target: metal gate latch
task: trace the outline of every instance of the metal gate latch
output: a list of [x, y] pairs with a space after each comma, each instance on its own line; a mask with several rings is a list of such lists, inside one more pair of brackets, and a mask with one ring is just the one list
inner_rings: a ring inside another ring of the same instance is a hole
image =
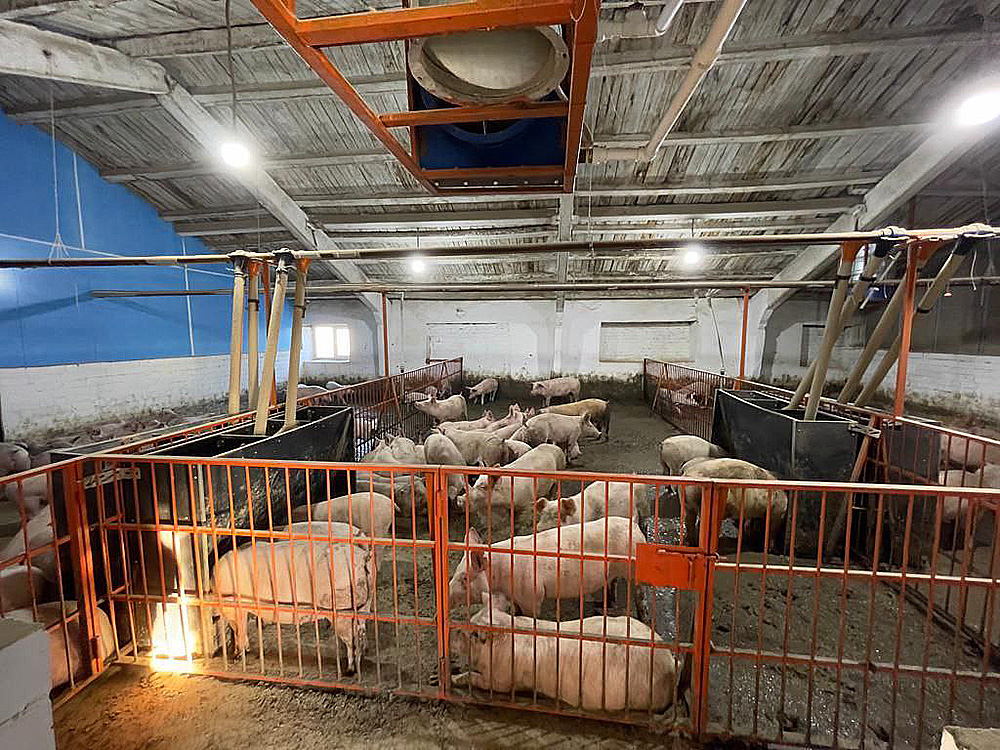
[[718, 556], [705, 553], [699, 548], [649, 543], [637, 543], [636, 548], [636, 564], [635, 575], [638, 582], [656, 586], [663, 586], [686, 590], [700, 590], [704, 588], [709, 558], [715, 560]]

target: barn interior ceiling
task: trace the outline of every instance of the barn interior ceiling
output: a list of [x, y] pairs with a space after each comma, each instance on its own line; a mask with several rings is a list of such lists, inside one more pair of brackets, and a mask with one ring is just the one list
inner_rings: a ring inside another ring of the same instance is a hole
[[[231, 0], [232, 70], [236, 83], [238, 131], [252, 144], [252, 166], [237, 171], [220, 164], [215, 153], [233, 120], [223, 4], [202, 0], [167, 5], [149, 0], [0, 0], [0, 106], [10, 117], [46, 129], [95, 164], [108, 180], [126, 185], [147, 199], [184, 236], [200, 237], [215, 251], [286, 246], [305, 249], [523, 244], [525, 257], [429, 258], [419, 279], [405, 259], [316, 262], [310, 278], [354, 283], [643, 280], [812, 278], [829, 274], [830, 250], [795, 246], [706, 253], [696, 268], [686, 266], [683, 254], [636, 251], [531, 254], [532, 243], [838, 231], [885, 226], [955, 226], [974, 221], [995, 222], [1000, 210], [1000, 127], [960, 128], [948, 116], [962, 96], [984, 81], [999, 81], [1000, 2], [783, 0], [601, 4], [582, 127], [581, 160], [564, 192], [537, 192], [531, 184], [499, 194], [436, 195], [428, 191], [282, 39], [249, 0]], [[325, 52], [375, 114], [408, 110], [405, 43], [393, 41], [330, 47]], [[301, 19], [401, 7], [385, 0], [298, 1]], [[410, 128], [394, 128], [399, 145], [409, 150]], [[61, 51], [76, 63], [61, 68]]]

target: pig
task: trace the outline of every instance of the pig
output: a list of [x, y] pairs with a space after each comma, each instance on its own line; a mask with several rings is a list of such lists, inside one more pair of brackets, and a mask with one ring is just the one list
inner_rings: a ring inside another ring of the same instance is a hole
[[394, 520], [394, 512], [400, 510], [390, 498], [378, 492], [357, 492], [340, 496], [310, 505], [303, 505], [292, 510], [292, 521], [335, 521], [349, 523], [358, 528], [365, 534], [372, 537], [383, 537], [387, 536]]
[[[457, 661], [470, 658], [470, 672], [452, 677], [452, 685], [469, 684], [476, 688], [506, 693], [513, 691], [531, 691], [586, 710], [645, 710], [662, 711], [674, 702], [676, 661], [671, 651], [650, 645], [663, 640], [641, 621], [626, 616], [614, 617], [593, 616], [580, 620], [558, 622], [511, 615], [495, 606], [491, 609], [487, 606], [471, 619], [472, 626], [507, 629], [511, 632], [456, 629], [451, 636], [451, 655]], [[636, 641], [636, 643], [603, 643], [599, 640], [582, 640], [580, 634]]]
[[32, 601], [44, 601], [47, 583], [44, 573], [37, 567], [28, 568], [22, 564], [0, 569], [0, 608], [3, 612], [30, 607]]
[[[727, 493], [723, 516], [739, 523], [742, 502], [742, 513], [744, 522], [756, 521], [765, 522], [770, 505], [770, 527], [772, 532], [771, 547], [776, 552], [784, 535], [784, 523], [788, 502], [785, 491], [775, 489], [730, 487]], [[700, 462], [689, 468], [684, 476], [698, 478], [732, 479], [758, 481], [776, 481], [776, 477], [770, 472], [749, 462], [738, 459], [722, 457]], [[694, 545], [695, 522], [700, 512], [701, 498], [701, 486], [690, 485], [684, 488], [686, 508], [686, 527], [688, 535], [688, 543]]]
[[429, 396], [421, 392], [413, 391], [404, 393], [404, 403], [414, 403], [428, 400]]
[[[452, 440], [444, 434], [432, 434], [427, 437], [424, 445], [428, 463], [433, 465], [454, 466], [466, 466], [465, 458]], [[465, 485], [465, 476], [461, 474], [451, 473], [448, 476], [448, 497], [453, 500], [461, 493]]]
[[[502, 593], [522, 612], [537, 616], [546, 600], [558, 598], [575, 598], [611, 587], [614, 580], [628, 577], [636, 544], [647, 541], [642, 532], [631, 519], [610, 517], [581, 524], [556, 528], [511, 538], [489, 545], [490, 553], [469, 549], [458, 564], [449, 583], [449, 603], [451, 607], [461, 606], [468, 601], [479, 601], [484, 594]], [[565, 553], [566, 557], [556, 557], [510, 554], [511, 549]], [[466, 538], [466, 545], [483, 545], [483, 541], [474, 528], [470, 528]], [[615, 556], [622, 559], [580, 561], [581, 553], [604, 556]]]
[[504, 452], [504, 464], [508, 464], [530, 451], [532, 446], [524, 442], [512, 439], [508, 439], [503, 442]]
[[480, 404], [484, 404], [487, 397], [490, 397], [491, 401], [495, 400], [499, 384], [496, 378], [489, 377], [482, 380], [474, 386], [468, 388], [470, 401], [474, 401], [476, 398], [480, 398]]
[[390, 453], [395, 460], [400, 463], [423, 463], [424, 452], [420, 450], [413, 440], [402, 436], [393, 437], [389, 445]]
[[383, 438], [379, 439], [371, 450], [363, 456], [361, 463], [400, 463], [393, 454], [389, 443]]
[[338, 390], [346, 387], [336, 381], [331, 380], [326, 382], [325, 386], [327, 390]]
[[487, 409], [481, 418], [476, 420], [454, 421], [443, 422], [437, 426], [436, 430], [443, 433], [450, 429], [465, 430], [472, 430], [483, 429], [496, 421], [494, 416], [491, 410]]
[[609, 439], [609, 431], [611, 412], [609, 402], [601, 399], [591, 398], [542, 408], [540, 413], [552, 413], [570, 416], [588, 416], [593, 424], [600, 430], [605, 442]]
[[[365, 620], [355, 615], [369, 612], [373, 606], [375, 561], [370, 545], [293, 540], [267, 543], [262, 542], [228, 552], [219, 559], [215, 567], [212, 590], [219, 599], [217, 610], [223, 623], [233, 628], [235, 649], [244, 653], [249, 646], [248, 627], [249, 608], [260, 602], [261, 609], [255, 612], [259, 620], [293, 624], [321, 619], [333, 621], [334, 630], [347, 649], [347, 672], [353, 672], [363, 656], [366, 644]], [[298, 613], [282, 610], [276, 612], [265, 607], [279, 602], [283, 607], [302, 606], [306, 611]], [[310, 608], [323, 611], [320, 615], [309, 613]]]
[[[63, 619], [64, 608], [67, 617], [76, 611], [78, 603], [71, 601], [60, 602], [56, 601], [36, 605], [38, 621], [46, 628], [49, 641], [51, 689], [55, 689], [69, 682], [71, 672], [75, 680], [86, 677], [86, 666], [89, 662], [89, 655], [85, 655], [82, 649], [81, 617], [66, 623], [65, 638], [62, 626], [53, 625]], [[98, 641], [98, 656], [103, 662], [115, 651], [114, 634], [110, 620], [102, 608], [97, 607], [98, 631], [95, 635]], [[32, 609], [30, 607], [6, 612], [3, 616], [26, 622], [36, 621]], [[70, 650], [67, 654], [67, 639]]]
[[[53, 536], [50, 506], [45, 506], [33, 517], [27, 523], [28, 542], [29, 548], [33, 550], [52, 542]], [[32, 554], [30, 564], [42, 571], [48, 581], [56, 581], [54, 552], [50, 549]], [[0, 551], [0, 563], [19, 556], [25, 554], [24, 535], [23, 530], [19, 530]]]
[[[481, 474], [466, 495], [460, 495], [457, 500], [460, 508], [468, 504], [470, 508], [482, 509], [494, 505], [504, 506], [512, 502], [516, 510], [525, 510], [530, 508], [537, 496], [547, 494], [556, 480], [548, 477], [516, 477], [506, 476], [494, 477], [487, 474]], [[534, 448], [504, 467], [509, 469], [533, 471], [560, 471], [566, 468], [566, 458], [562, 449], [555, 445], [545, 444]]]
[[493, 431], [513, 425], [522, 426], [527, 414], [522, 412], [518, 404], [514, 404], [509, 407], [508, 412], [504, 417], [489, 424], [483, 428], [489, 431]]
[[[971, 472], [954, 469], [939, 472], [938, 482], [941, 486], [1000, 489], [1000, 472], [991, 469], [996, 465], [986, 464], [986, 470]], [[950, 522], [967, 515], [972, 500], [971, 496], [943, 495], [941, 518], [942, 522]], [[981, 500], [978, 504], [977, 517], [979, 517], [985, 508], [985, 503]]]
[[551, 379], [533, 382], [532, 386], [531, 395], [542, 397], [544, 406], [549, 407], [552, 398], [570, 396], [569, 401], [578, 401], [581, 388], [580, 380], [575, 377], [559, 377]]
[[676, 435], [664, 439], [660, 444], [659, 450], [661, 466], [664, 474], [673, 475], [680, 471], [683, 464], [693, 458], [700, 457], [723, 457], [727, 454], [722, 448], [697, 436], [691, 435]]
[[712, 457], [708, 456], [699, 456], [691, 459], [685, 462], [681, 465], [680, 474], [684, 474], [690, 468], [696, 465], [705, 461], [711, 460]]
[[595, 481], [586, 486], [582, 491], [571, 496], [558, 499], [539, 498], [536, 502], [536, 530], [541, 531], [560, 525], [580, 524], [581, 520], [581, 497], [584, 522], [611, 516], [638, 519], [643, 499], [643, 489], [646, 485], [623, 482], [613, 482]]
[[26, 471], [31, 467], [29, 453], [24, 447], [16, 443], [8, 442], [2, 442], [0, 445], [0, 476]]
[[423, 476], [416, 474], [398, 473], [390, 475], [376, 473], [370, 476], [367, 472], [359, 472], [355, 481], [354, 492], [366, 493], [370, 491], [374, 491], [392, 499], [400, 512], [409, 517], [413, 508], [420, 512], [427, 508], [426, 488]]
[[[586, 415], [574, 417], [551, 413], [543, 413], [531, 418], [524, 423], [523, 432], [514, 433], [513, 437], [534, 446], [546, 443], [553, 443], [562, 447], [568, 454], [581, 438], [597, 438], [601, 434]], [[520, 433], [524, 437], [514, 437]]]
[[317, 385], [308, 385], [299, 383], [296, 393], [298, 399], [306, 398], [326, 393], [328, 389]]
[[462, 457], [465, 465], [472, 466], [479, 464], [491, 466], [501, 463], [503, 456], [503, 444], [504, 438], [494, 433], [478, 430], [447, 430], [443, 436], [447, 437], [456, 446]]
[[413, 405], [417, 410], [431, 417], [438, 423], [451, 420], [455, 420], [459, 418], [468, 419], [467, 403], [464, 397], [460, 395], [455, 395], [443, 400], [439, 400], [433, 396], [422, 402], [418, 402]]
[[45, 473], [27, 477], [20, 482], [11, 481], [4, 485], [3, 498], [17, 504], [23, 503], [26, 514], [30, 517], [35, 516], [43, 506], [48, 504], [48, 479]]
[[982, 443], [959, 437], [952, 437], [951, 439], [943, 438], [941, 448], [941, 469], [951, 468], [964, 469], [971, 472], [979, 471], [987, 457], [986, 446]]

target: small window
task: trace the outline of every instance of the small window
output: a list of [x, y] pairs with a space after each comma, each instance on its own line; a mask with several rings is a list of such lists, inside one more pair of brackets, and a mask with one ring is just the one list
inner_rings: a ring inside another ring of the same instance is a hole
[[349, 361], [351, 344], [350, 339], [350, 329], [342, 324], [337, 326], [313, 326], [314, 346], [314, 359], [321, 360]]

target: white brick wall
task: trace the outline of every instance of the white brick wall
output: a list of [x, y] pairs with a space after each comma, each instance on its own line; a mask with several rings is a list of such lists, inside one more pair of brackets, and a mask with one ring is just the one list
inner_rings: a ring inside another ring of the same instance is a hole
[[[19, 433], [96, 420], [113, 420], [150, 409], [167, 408], [224, 397], [228, 388], [228, 355], [168, 358], [39, 367], [0, 369], [0, 402], [5, 430], [8, 438], [16, 438]], [[287, 378], [287, 352], [279, 352], [277, 360], [277, 377], [280, 384]], [[246, 358], [242, 383], [246, 384]]]

